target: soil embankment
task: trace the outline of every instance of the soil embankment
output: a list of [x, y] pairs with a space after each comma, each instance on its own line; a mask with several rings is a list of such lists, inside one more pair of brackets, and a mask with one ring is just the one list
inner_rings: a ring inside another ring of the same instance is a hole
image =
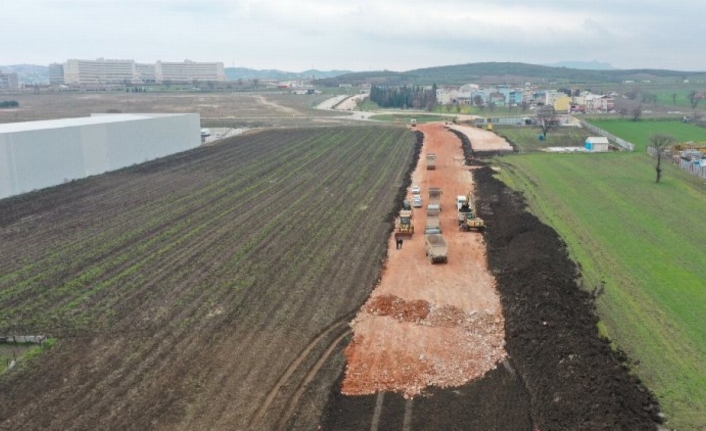
[[531, 411], [534, 422], [539, 429], [642, 430], [655, 430], [659, 421], [657, 401], [628, 369], [621, 354], [612, 351], [608, 341], [599, 337], [596, 326], [597, 320], [590, 294], [577, 286], [578, 269], [569, 258], [565, 244], [555, 231], [526, 211], [523, 197], [495, 178], [490, 167], [474, 171], [481, 202], [479, 212], [488, 225], [486, 236], [489, 264], [498, 281], [505, 318], [506, 348], [519, 374], [525, 382], [532, 401]]

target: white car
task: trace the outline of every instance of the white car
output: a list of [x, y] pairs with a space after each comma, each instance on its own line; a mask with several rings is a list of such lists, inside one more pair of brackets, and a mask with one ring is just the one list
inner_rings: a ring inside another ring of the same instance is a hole
[[422, 206], [422, 202], [421, 198], [414, 198], [412, 203], [413, 207], [417, 208], [421, 208]]
[[412, 194], [415, 195], [419, 195], [421, 191], [420, 186], [418, 185], [412, 185], [411, 190]]

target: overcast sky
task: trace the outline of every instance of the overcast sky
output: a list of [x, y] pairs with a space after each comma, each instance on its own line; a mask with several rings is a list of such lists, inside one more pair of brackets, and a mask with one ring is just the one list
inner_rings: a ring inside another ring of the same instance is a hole
[[682, 0], [675, 2], [660, 0], [342, 0], [0, 0], [0, 65], [26, 63], [44, 65], [73, 58], [86, 59], [104, 58], [133, 59], [140, 62], [196, 60], [223, 62], [225, 66], [301, 71], [312, 67], [320, 70], [343, 69], [359, 71], [387, 69], [401, 71], [424, 67], [490, 61], [515, 61], [540, 64], [562, 61], [606, 61], [618, 68], [651, 68], [706, 71], [706, 46], [703, 34], [706, 4], [703, 0]]

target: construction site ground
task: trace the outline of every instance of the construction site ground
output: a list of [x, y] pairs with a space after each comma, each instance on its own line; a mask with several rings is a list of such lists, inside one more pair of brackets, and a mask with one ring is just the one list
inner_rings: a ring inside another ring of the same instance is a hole
[[[385, 391], [401, 392], [409, 398], [418, 395], [431, 386], [441, 387], [460, 386], [496, 367], [505, 356], [503, 318], [494, 279], [487, 268], [483, 238], [479, 232], [460, 232], [457, 220], [456, 195], [466, 195], [472, 188], [472, 177], [457, 138], [440, 124], [419, 126], [426, 138], [412, 182], [421, 186], [423, 207], [414, 210], [413, 221], [416, 233], [404, 239], [401, 248], [397, 249], [394, 237], [390, 237], [388, 257], [381, 281], [352, 324], [354, 338], [346, 350], [347, 366], [342, 392], [349, 395], [362, 395]], [[448, 246], [448, 264], [431, 264], [426, 257], [424, 247], [425, 208], [430, 186], [442, 189], [440, 218], [443, 236]], [[426, 155], [436, 153], [436, 169], [427, 169]]]

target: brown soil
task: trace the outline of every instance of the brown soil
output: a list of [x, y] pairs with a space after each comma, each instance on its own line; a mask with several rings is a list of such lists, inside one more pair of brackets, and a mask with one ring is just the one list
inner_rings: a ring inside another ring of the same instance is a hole
[[[505, 357], [502, 313], [494, 279], [487, 269], [483, 239], [480, 233], [458, 231], [455, 198], [472, 190], [472, 179], [457, 138], [440, 124], [418, 126], [425, 135], [425, 142], [417, 169], [413, 175], [413, 182], [420, 185], [424, 203], [430, 186], [442, 188], [441, 226], [448, 248], [448, 264], [431, 265], [425, 256], [423, 232], [426, 216], [423, 210], [415, 209], [413, 219], [417, 233], [398, 250], [390, 236], [386, 266], [380, 283], [352, 324], [355, 339], [346, 350], [347, 363], [346, 378], [343, 383], [343, 393], [351, 395], [371, 394], [380, 391], [399, 391], [410, 397], [421, 393], [430, 386], [459, 386], [478, 378], [494, 368]], [[427, 170], [425, 161], [427, 152], [437, 153], [436, 170]]]

